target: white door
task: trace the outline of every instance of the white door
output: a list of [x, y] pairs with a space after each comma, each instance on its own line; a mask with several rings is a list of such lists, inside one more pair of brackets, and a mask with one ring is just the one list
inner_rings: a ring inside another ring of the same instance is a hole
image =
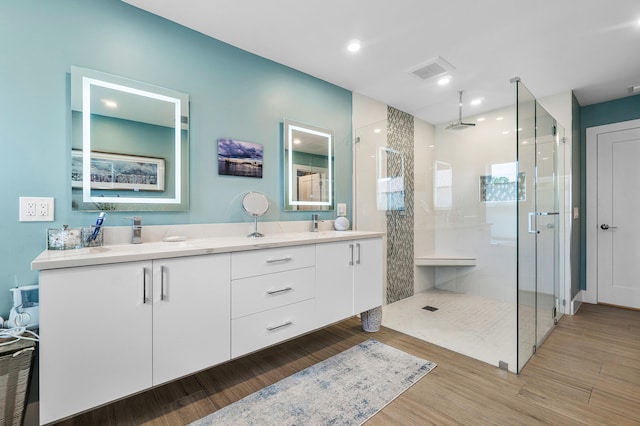
[[638, 194], [640, 181], [640, 127], [598, 134], [597, 140], [597, 256], [598, 302], [636, 308], [640, 308], [640, 279], [637, 273], [637, 263], [640, 259], [640, 222], [638, 218], [640, 211], [640, 198]]

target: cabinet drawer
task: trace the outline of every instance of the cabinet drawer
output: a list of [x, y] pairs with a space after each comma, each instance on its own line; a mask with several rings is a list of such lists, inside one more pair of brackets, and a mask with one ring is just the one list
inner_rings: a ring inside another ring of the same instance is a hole
[[310, 299], [305, 301], [232, 320], [232, 348], [231, 353], [233, 358], [249, 353], [305, 333], [315, 328], [315, 299]]
[[265, 275], [240, 279], [232, 281], [231, 302], [232, 319], [268, 310], [315, 297], [315, 267], [305, 268]]
[[306, 245], [304, 246], [298, 246], [275, 248], [233, 253], [231, 262], [232, 266], [232, 279], [242, 278], [308, 267], [315, 265], [315, 245]]

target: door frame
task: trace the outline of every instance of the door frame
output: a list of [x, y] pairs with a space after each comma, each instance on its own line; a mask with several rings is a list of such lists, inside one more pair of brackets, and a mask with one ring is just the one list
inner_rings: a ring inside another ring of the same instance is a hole
[[597, 277], [598, 269], [598, 256], [597, 249], [598, 227], [598, 199], [597, 195], [598, 175], [597, 162], [598, 158], [597, 141], [600, 134], [622, 131], [640, 127], [640, 119], [631, 120], [604, 125], [586, 128], [586, 231], [585, 235], [586, 239], [586, 289], [582, 293], [582, 302], [598, 304], [598, 281]]

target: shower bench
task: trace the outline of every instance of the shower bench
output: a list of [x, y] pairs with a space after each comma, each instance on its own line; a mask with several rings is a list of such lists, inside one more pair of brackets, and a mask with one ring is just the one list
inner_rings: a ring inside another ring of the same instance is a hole
[[430, 255], [418, 256], [415, 257], [415, 265], [418, 266], [476, 266], [476, 258], [464, 256], [454, 255], [428, 254]]

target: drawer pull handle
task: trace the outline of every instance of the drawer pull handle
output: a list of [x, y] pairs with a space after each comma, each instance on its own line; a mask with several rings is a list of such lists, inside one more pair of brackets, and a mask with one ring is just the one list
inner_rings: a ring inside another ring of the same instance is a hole
[[275, 290], [268, 290], [266, 293], [270, 295], [286, 292], [292, 290], [292, 287], [286, 287], [281, 289]]
[[283, 262], [287, 262], [292, 260], [292, 258], [290, 256], [288, 257], [274, 259], [270, 259], [266, 260], [266, 263], [274, 263]]
[[266, 329], [269, 331], [273, 331], [278, 329], [294, 324], [290, 321], [288, 321], [280, 325], [276, 326], [267, 327]]

